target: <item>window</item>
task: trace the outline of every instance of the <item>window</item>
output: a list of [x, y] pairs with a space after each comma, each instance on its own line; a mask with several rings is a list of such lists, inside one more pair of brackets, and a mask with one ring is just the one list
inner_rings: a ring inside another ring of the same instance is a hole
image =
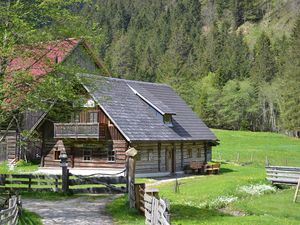
[[152, 161], [153, 159], [153, 150], [151, 149], [147, 151], [147, 161]]
[[98, 121], [98, 112], [89, 112], [89, 122], [92, 123], [97, 123]]
[[83, 152], [83, 160], [86, 161], [91, 161], [92, 151], [91, 149], [85, 149]]
[[74, 123], [79, 123], [80, 121], [80, 113], [79, 112], [75, 112], [73, 115], [72, 120]]
[[187, 158], [192, 158], [192, 149], [188, 149], [187, 152]]
[[114, 151], [112, 146], [109, 146], [107, 152], [107, 158], [109, 162], [114, 162], [115, 160], [115, 151]]
[[170, 127], [173, 127], [172, 119], [172, 115], [170, 114], [166, 114], [164, 115], [163, 116], [163, 120], [164, 124]]
[[60, 160], [59, 156], [60, 156], [61, 151], [57, 150], [55, 150], [54, 153], [54, 160]]

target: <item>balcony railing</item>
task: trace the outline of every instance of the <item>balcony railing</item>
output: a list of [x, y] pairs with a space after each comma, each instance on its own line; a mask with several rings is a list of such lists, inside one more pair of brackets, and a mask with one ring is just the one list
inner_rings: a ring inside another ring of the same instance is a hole
[[99, 137], [99, 123], [55, 123], [54, 126], [54, 138], [81, 138], [94, 138], [98, 139]]

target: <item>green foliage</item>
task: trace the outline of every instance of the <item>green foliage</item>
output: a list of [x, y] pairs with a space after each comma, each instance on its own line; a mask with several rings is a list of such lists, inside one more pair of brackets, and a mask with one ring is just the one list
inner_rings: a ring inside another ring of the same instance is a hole
[[42, 220], [42, 218], [38, 215], [35, 213], [31, 212], [27, 210], [22, 210], [22, 213], [20, 217], [19, 216], [19, 220], [18, 225], [43, 225]]
[[[53, 0], [25, 1], [12, 0], [0, 2], [0, 73], [4, 74], [9, 58], [16, 56], [16, 45], [69, 37], [84, 37], [96, 48], [114, 77], [166, 83], [172, 86], [183, 98], [202, 118], [210, 126], [218, 128], [278, 131], [279, 129], [299, 130], [298, 103], [298, 88], [299, 84], [297, 72], [299, 69], [294, 61], [299, 58], [297, 25], [294, 30], [291, 39], [271, 32], [266, 28], [262, 28], [260, 20], [276, 23], [277, 8], [282, 5], [279, 1], [241, 0], [207, 1], [189, 0], [180, 1], [100, 0], [73, 0], [61, 1]], [[70, 83], [58, 78], [54, 73], [40, 87], [35, 90], [24, 103], [24, 108], [37, 109], [48, 109], [53, 101], [73, 102], [78, 94], [74, 91], [78, 83], [70, 76]], [[14, 99], [23, 94], [14, 88], [17, 85], [28, 85], [35, 81], [25, 73], [15, 75], [15, 80], [5, 88], [0, 84], [3, 91], [0, 95], [1, 104], [8, 104], [1, 99], [6, 92]], [[77, 72], [78, 68], [72, 71], [57, 68], [58, 73], [71, 74]], [[210, 73], [214, 74], [214, 83], [207, 82], [206, 76]], [[250, 49], [244, 40], [249, 40], [249, 36], [253, 35]], [[0, 113], [0, 120], [4, 121], [8, 113]], [[70, 104], [64, 104], [65, 110], [71, 110]], [[288, 22], [295, 20], [288, 17]], [[293, 3], [288, 2], [286, 7]], [[233, 110], [236, 106], [239, 110]]]
[[286, 129], [300, 132], [300, 117], [299, 113], [300, 107], [300, 91], [299, 87], [300, 83], [300, 20], [298, 19], [293, 31], [291, 38], [291, 43], [286, 56], [286, 62], [284, 65], [283, 76], [280, 80], [280, 92], [281, 96], [280, 101], [280, 108], [282, 124]]
[[276, 71], [276, 66], [274, 54], [272, 49], [271, 42], [268, 36], [264, 33], [263, 32], [257, 41], [257, 42], [254, 48], [254, 60], [252, 68], [252, 74], [251, 74], [256, 83], [270, 82], [274, 79]]
[[130, 225], [137, 225], [144, 224], [144, 215], [140, 214], [136, 209], [132, 209], [128, 207], [129, 203], [127, 194], [123, 196], [118, 198], [111, 203], [107, 206], [107, 210], [113, 217], [115, 222], [119, 224]]

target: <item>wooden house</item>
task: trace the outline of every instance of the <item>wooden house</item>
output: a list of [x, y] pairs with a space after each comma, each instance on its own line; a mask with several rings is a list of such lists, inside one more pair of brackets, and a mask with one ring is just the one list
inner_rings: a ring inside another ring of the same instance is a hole
[[78, 74], [86, 94], [86, 102], [82, 106], [82, 110], [69, 116], [69, 121], [62, 122], [54, 119], [47, 120], [47, 113], [37, 113], [34, 120], [31, 112], [29, 117], [32, 121], [27, 121], [25, 116], [25, 123], [29, 129], [38, 131], [42, 137], [39, 150], [30, 150], [41, 158], [41, 165], [45, 167], [59, 167], [59, 156], [62, 151], [66, 151], [70, 167], [79, 168], [124, 168], [126, 158], [125, 151], [130, 147], [136, 148], [138, 152], [136, 169], [138, 173], [170, 173], [181, 171], [192, 162], [206, 162], [211, 160], [211, 147], [217, 144], [217, 139], [207, 126], [202, 122], [190, 108], [168, 85], [153, 83], [120, 79], [97, 75], [101, 69], [101, 65], [87, 54], [82, 59], [79, 53], [72, 56], [77, 51], [73, 51], [67, 56], [76, 59], [71, 62], [86, 62], [79, 65], [86, 67], [90, 74]]

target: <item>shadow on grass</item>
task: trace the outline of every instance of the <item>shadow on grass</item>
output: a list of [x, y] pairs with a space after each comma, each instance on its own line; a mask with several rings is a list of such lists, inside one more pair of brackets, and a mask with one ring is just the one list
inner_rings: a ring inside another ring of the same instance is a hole
[[220, 174], [233, 172], [237, 172], [239, 171], [227, 168], [222, 168], [221, 166], [220, 170]]
[[229, 215], [227, 215], [220, 212], [215, 209], [199, 208], [192, 206], [177, 204], [173, 204], [175, 205], [171, 205], [171, 221], [176, 223], [176, 225], [191, 223], [198, 222], [196, 221], [208, 222], [212, 219], [216, 219], [216, 217], [232, 217]]

